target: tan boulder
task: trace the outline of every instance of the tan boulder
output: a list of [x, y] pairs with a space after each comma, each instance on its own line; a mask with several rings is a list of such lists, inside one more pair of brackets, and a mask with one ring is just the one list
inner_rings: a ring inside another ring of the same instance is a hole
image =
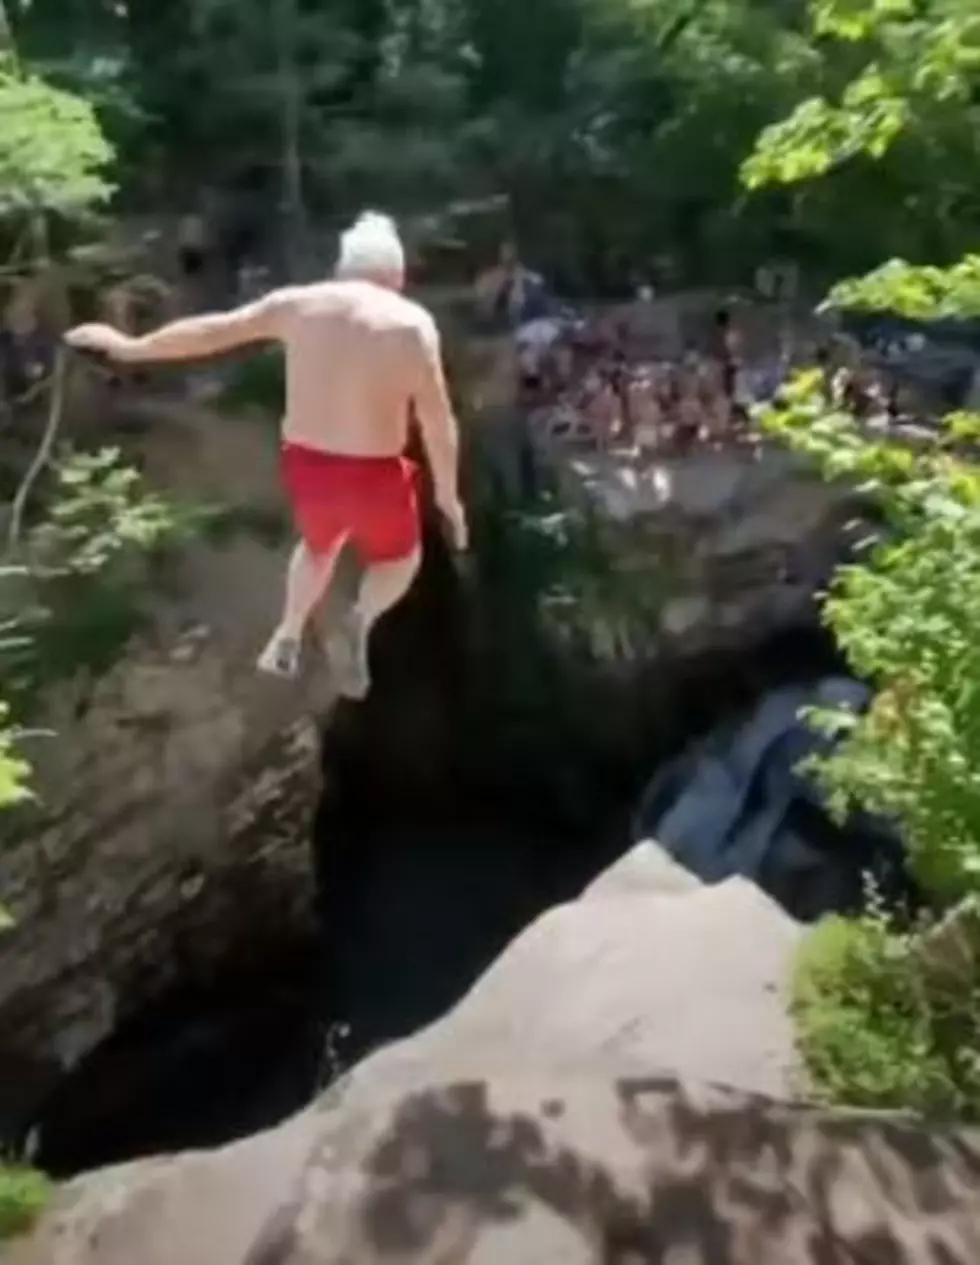
[[151, 1159], [89, 1175], [66, 1186], [36, 1232], [7, 1249], [2, 1265], [501, 1265], [816, 1265], [852, 1260], [898, 1265], [975, 1265], [980, 1258], [980, 1131], [931, 1129], [884, 1115], [822, 1112], [788, 1101], [793, 1047], [781, 995], [798, 930], [767, 898], [737, 878], [709, 889], [685, 878], [654, 844], [642, 844], [573, 903], [545, 914], [511, 946], [450, 1014], [425, 1032], [372, 1055], [308, 1109], [270, 1131], [215, 1151]]

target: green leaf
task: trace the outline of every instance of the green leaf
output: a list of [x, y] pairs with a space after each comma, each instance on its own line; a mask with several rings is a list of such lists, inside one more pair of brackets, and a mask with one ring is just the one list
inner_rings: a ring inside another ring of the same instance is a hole
[[71, 214], [107, 200], [113, 191], [104, 175], [114, 155], [100, 128], [91, 105], [80, 98], [49, 85], [34, 76], [22, 77], [10, 70], [0, 69], [0, 215], [45, 210]]

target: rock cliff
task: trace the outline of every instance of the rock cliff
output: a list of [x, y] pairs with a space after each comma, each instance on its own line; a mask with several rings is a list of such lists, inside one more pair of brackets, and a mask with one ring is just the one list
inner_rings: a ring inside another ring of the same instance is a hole
[[[562, 501], [588, 513], [606, 553], [615, 560], [616, 581], [607, 613], [592, 624], [596, 646], [619, 646], [619, 653], [638, 660], [682, 649], [688, 655], [755, 640], [794, 624], [816, 622], [815, 597], [853, 537], [861, 507], [856, 497], [842, 488], [826, 486], [799, 460], [772, 446], [760, 444], [641, 461], [622, 454], [571, 454], [553, 450], [543, 455], [548, 468], [555, 473]], [[646, 592], [648, 618], [639, 624], [632, 616]]]
[[[199, 542], [168, 565], [164, 586], [149, 599], [145, 625], [113, 668], [98, 681], [75, 680], [50, 691], [36, 723], [42, 734], [29, 743], [38, 800], [27, 811], [3, 822], [8, 836], [0, 852], [0, 891], [17, 924], [0, 942], [0, 1109], [24, 1108], [141, 1002], [179, 974], [206, 976], [215, 959], [239, 943], [246, 956], [257, 926], [284, 927], [301, 936], [311, 926], [308, 834], [319, 791], [319, 747], [316, 718], [329, 702], [314, 679], [293, 690], [259, 679], [252, 665], [277, 613], [287, 536], [275, 544], [242, 530], [220, 544]], [[250, 517], [278, 513], [275, 433], [266, 423], [158, 406], [130, 417], [129, 450], [145, 469], [148, 481], [199, 503], [247, 509]]]
[[[275, 616], [289, 538], [278, 490], [275, 431], [270, 419], [159, 401], [125, 410], [125, 446], [152, 484], [197, 502], [239, 509], [244, 527], [222, 543], [201, 541], [171, 563], [164, 588], [152, 596], [147, 624], [105, 678], [61, 686], [48, 697], [38, 725], [56, 735], [31, 742], [39, 801], [5, 829], [15, 835], [0, 852], [0, 889], [19, 923], [4, 939], [0, 994], [0, 1085], [17, 1085], [11, 1104], [0, 1090], [0, 1121], [13, 1106], [19, 1112], [138, 1007], [175, 979], [206, 976], [217, 957], [252, 953], [254, 926], [272, 926], [301, 937], [311, 933], [309, 828], [320, 790], [317, 725], [330, 706], [325, 682], [306, 680], [293, 692], [256, 677], [252, 664]], [[780, 453], [697, 454], [637, 471], [614, 457], [575, 457], [558, 463], [559, 510], [586, 515], [597, 532], [602, 583], [572, 599], [597, 655], [635, 667], [747, 644], [765, 632], [811, 616], [813, 590], [826, 573], [851, 506], [847, 498], [823, 488]], [[485, 410], [470, 425], [473, 439], [487, 440], [510, 382], [497, 342], [469, 347], [460, 368]], [[387, 744], [391, 726], [380, 719], [377, 740]], [[476, 442], [473, 460], [483, 462], [487, 445]], [[426, 746], [412, 744], [416, 764]]]
[[4, 1265], [124, 1265], [137, 1257], [146, 1265], [469, 1265], [688, 1261], [695, 1265], [817, 1265], [844, 1260], [971, 1265], [980, 1257], [980, 1132], [922, 1128], [900, 1118], [819, 1111], [790, 1103], [794, 1057], [782, 996], [797, 931], [791, 920], [742, 879], [703, 889], [645, 843], [576, 901], [549, 912], [525, 932], [449, 1015], [431, 1028], [368, 1059], [311, 1107], [277, 1128], [221, 1150], [150, 1159], [85, 1177], [65, 1187], [35, 1233], [10, 1247]]

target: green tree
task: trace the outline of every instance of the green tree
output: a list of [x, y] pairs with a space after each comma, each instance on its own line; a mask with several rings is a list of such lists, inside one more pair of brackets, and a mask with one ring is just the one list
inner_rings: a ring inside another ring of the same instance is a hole
[[[887, 529], [857, 562], [836, 572], [824, 605], [824, 616], [856, 671], [875, 685], [874, 701], [864, 715], [826, 714], [816, 718], [844, 737], [834, 754], [815, 763], [836, 811], [857, 805], [880, 812], [901, 824], [915, 872], [942, 921], [934, 927], [898, 930], [888, 912], [877, 908], [853, 923], [831, 920], [815, 930], [800, 961], [796, 997], [803, 1051], [818, 1087], [835, 1097], [873, 1106], [912, 1106], [928, 1112], [980, 1115], [980, 924], [980, 656], [975, 638], [980, 602], [980, 478], [975, 457], [980, 418], [951, 415], [934, 443], [917, 450], [892, 440], [869, 438], [852, 416], [828, 409], [816, 375], [803, 376], [766, 419], [769, 430], [815, 461], [828, 478], [856, 482], [881, 503]], [[742, 171], [749, 187], [816, 185], [846, 191], [855, 172], [878, 177], [905, 164], [908, 195], [899, 203], [899, 217], [923, 208], [937, 253], [949, 254], [975, 238], [977, 114], [980, 83], [980, 16], [962, 0], [875, 0], [815, 0], [812, 10], [814, 32], [845, 47], [835, 93], [807, 98], [784, 120], [765, 129]], [[831, 304], [894, 311], [923, 320], [980, 313], [980, 258], [970, 254], [944, 268], [894, 259], [867, 275], [839, 282], [830, 295]]]
[[[825, 608], [826, 616], [857, 670], [880, 685], [875, 706], [851, 727], [849, 740], [824, 769], [837, 794], [902, 819], [920, 873], [929, 888], [950, 895], [980, 887], [980, 728], [972, 684], [980, 679], [980, 662], [972, 651], [980, 578], [972, 562], [980, 523], [980, 483], [972, 465], [958, 455], [956, 445], [972, 435], [972, 421], [957, 415], [934, 447], [918, 454], [893, 442], [868, 440], [849, 416], [829, 414], [814, 381], [803, 380], [786, 407], [772, 412], [769, 427], [818, 461], [830, 477], [860, 478], [878, 493], [894, 530], [865, 561], [838, 574]], [[837, 102], [812, 97], [798, 106], [787, 119], [764, 130], [742, 173], [749, 186], [834, 178], [849, 164], [878, 162], [908, 139], [921, 144], [932, 127], [941, 145], [951, 133], [950, 110], [973, 116], [973, 91], [980, 86], [980, 19], [957, 0], [932, 0], [924, 5], [888, 0], [869, 6], [841, 0], [817, 0], [812, 10], [815, 33], [859, 46], [853, 78], [841, 88]], [[833, 304], [891, 309], [921, 318], [976, 313], [980, 296], [977, 258], [969, 255], [951, 268], [916, 266], [896, 259], [865, 277], [840, 282], [830, 294]]]
[[[738, 184], [737, 161], [766, 120], [790, 108], [801, 85], [819, 86], [825, 58], [801, 24], [801, 0], [762, 6], [758, 0], [657, 0], [548, 0], [531, 8], [510, 0], [174, 0], [166, 5], [137, 0], [110, 6], [103, 0], [74, 0], [67, 21], [58, 0], [11, 0], [18, 39], [30, 61], [61, 86], [91, 99], [120, 155], [124, 201], [189, 204], [211, 189], [233, 200], [254, 199], [288, 244], [334, 226], [355, 207], [379, 202], [420, 223], [441, 223], [427, 213], [493, 195], [507, 195], [520, 236], [546, 267], [585, 284], [607, 277], [621, 284], [635, 263], [667, 253], [691, 276], [748, 276], [788, 208], [784, 197], [749, 204]], [[821, 242], [833, 249], [837, 223], [827, 218]]]
[[113, 155], [99, 127], [90, 103], [21, 71], [11, 59], [0, 67], [0, 216], [17, 217], [46, 213], [73, 216], [107, 200], [112, 191], [104, 176]]
[[980, 890], [980, 651], [975, 632], [980, 614], [980, 471], [955, 453], [952, 444], [980, 436], [980, 428], [960, 414], [948, 419], [947, 439], [919, 454], [893, 442], [868, 440], [850, 415], [829, 413], [813, 381], [803, 378], [767, 419], [769, 430], [818, 462], [828, 477], [857, 480], [878, 499], [888, 518], [889, 531], [860, 561], [837, 571], [824, 606], [824, 615], [857, 674], [877, 684], [873, 704], [862, 717], [830, 716], [828, 721], [845, 724], [847, 738], [838, 752], [821, 763], [822, 774], [841, 813], [856, 803], [901, 821], [918, 878], [938, 900], [947, 901]]
[[824, 48], [821, 89], [803, 98], [786, 117], [764, 129], [743, 167], [743, 178], [750, 189], [781, 187], [792, 191], [801, 220], [813, 223], [821, 216], [846, 217], [847, 237], [854, 238], [853, 259], [865, 267], [872, 262], [866, 251], [948, 263], [971, 246], [980, 206], [980, 190], [973, 176], [980, 154], [980, 15], [969, 0], [814, 0], [810, 12], [812, 38]]
[[[51, 214], [71, 217], [108, 198], [112, 187], [105, 181], [105, 170], [113, 155], [99, 128], [89, 104], [30, 75], [11, 53], [0, 64], [0, 220], [14, 230]], [[21, 801], [27, 794], [28, 766], [15, 753], [8, 706], [0, 700], [0, 810]], [[9, 567], [0, 572], [0, 581], [8, 584], [20, 578], [20, 568]], [[8, 624], [7, 633], [17, 631]]]

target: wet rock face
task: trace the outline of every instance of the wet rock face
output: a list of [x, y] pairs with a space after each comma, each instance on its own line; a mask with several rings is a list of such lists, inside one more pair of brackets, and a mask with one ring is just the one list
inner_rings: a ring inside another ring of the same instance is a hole
[[[319, 743], [314, 721], [296, 699], [257, 679], [244, 645], [229, 644], [219, 628], [197, 623], [192, 637], [172, 640], [164, 627], [133, 649], [97, 687], [79, 715], [66, 692], [53, 699], [45, 722], [58, 736], [50, 743], [36, 742], [38, 804], [16, 824], [19, 835], [0, 850], [0, 888], [18, 923], [0, 944], [0, 1053], [56, 1072], [69, 1067], [111, 1031], [136, 1003], [166, 987], [179, 975], [206, 975], [237, 940], [246, 951], [258, 928], [311, 926], [308, 836], [319, 793]], [[238, 558], [254, 576], [260, 558], [247, 549]], [[214, 557], [214, 566], [233, 572], [232, 559]]]
[[[164, 590], [148, 596], [146, 625], [99, 681], [62, 682], [48, 690], [36, 728], [50, 732], [29, 743], [37, 801], [18, 815], [5, 814], [0, 852], [0, 892], [17, 925], [0, 939], [0, 1133], [49, 1090], [54, 1082], [138, 1008], [178, 979], [205, 979], [230, 952], [246, 961], [264, 950], [258, 927], [293, 939], [314, 934], [308, 837], [320, 792], [318, 715], [327, 702], [319, 677], [290, 688], [259, 678], [253, 665], [276, 617], [288, 544], [269, 544], [244, 531], [220, 546], [199, 541], [171, 563]], [[131, 441], [151, 483], [168, 487], [192, 502], [279, 511], [274, 429], [239, 418], [190, 417], [176, 408]]]

